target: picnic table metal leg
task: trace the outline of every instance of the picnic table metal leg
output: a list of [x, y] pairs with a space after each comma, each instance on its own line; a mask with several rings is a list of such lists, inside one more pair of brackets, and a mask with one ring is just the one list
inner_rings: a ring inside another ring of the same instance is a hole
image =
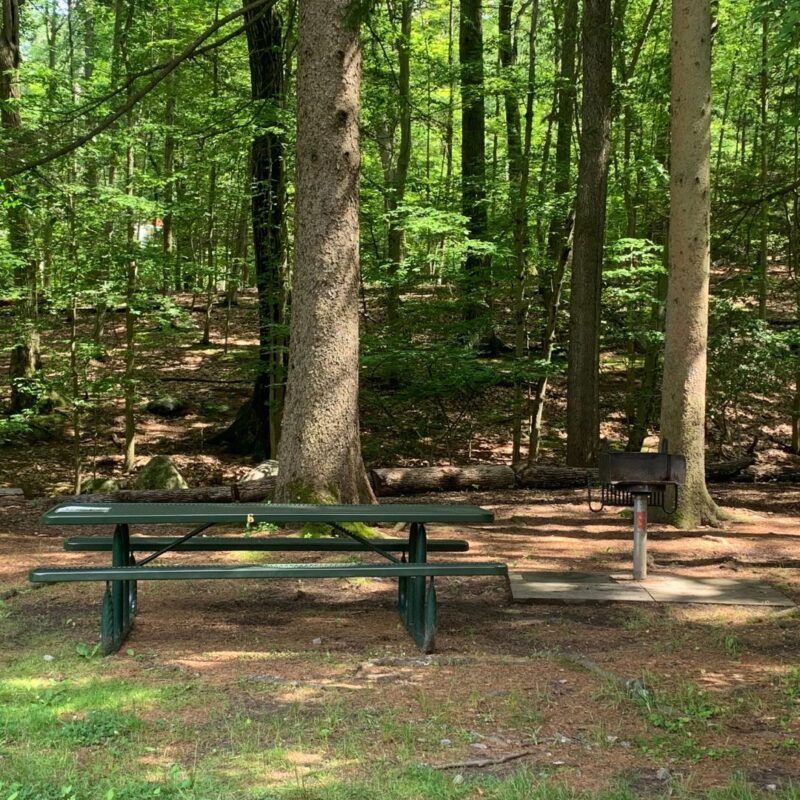
[[[131, 628], [136, 610], [136, 581], [131, 580], [107, 581], [103, 602], [101, 621], [101, 650], [104, 656], [118, 651]], [[131, 566], [133, 559], [130, 548], [129, 528], [127, 524], [118, 524], [115, 528], [112, 544], [112, 567]]]
[[[423, 652], [432, 652], [434, 645], [437, 620], [437, 605], [434, 579], [421, 576], [411, 576], [399, 578], [398, 608], [407, 629]], [[427, 563], [427, 535], [423, 523], [412, 523], [409, 541], [409, 563]]]

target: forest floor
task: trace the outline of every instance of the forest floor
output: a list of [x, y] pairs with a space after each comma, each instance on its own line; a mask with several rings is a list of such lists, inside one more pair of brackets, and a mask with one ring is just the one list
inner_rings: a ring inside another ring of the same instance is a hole
[[[440, 630], [435, 657], [420, 658], [395, 613], [393, 583], [377, 580], [172, 583], [146, 583], [140, 591], [140, 614], [123, 652], [104, 660], [95, 654], [101, 587], [68, 583], [34, 590], [25, 580], [28, 568], [46, 563], [105, 563], [105, 557], [62, 552], [62, 531], [42, 527], [37, 520], [50, 501], [40, 499], [0, 508], [0, 693], [0, 798], [281, 798], [320, 800], [370, 797], [521, 800], [530, 798], [674, 796], [740, 800], [761, 795], [800, 798], [800, 615], [776, 609], [714, 605], [512, 604], [505, 581], [497, 577], [440, 580]], [[433, 536], [465, 536], [471, 549], [458, 559], [503, 560], [518, 568], [616, 572], [630, 569], [630, 523], [617, 509], [591, 515], [579, 491], [434, 495], [417, 501], [476, 502], [495, 511], [495, 523], [458, 528], [436, 525]], [[659, 560], [730, 555], [779, 560], [800, 553], [800, 487], [713, 487], [721, 504], [739, 509], [740, 519], [723, 531], [680, 532], [654, 525], [651, 552]], [[655, 574], [759, 578], [800, 603], [799, 570], [722, 565], [656, 568]], [[214, 560], [235, 564], [243, 554], [218, 554]], [[183, 555], [181, 559], [208, 561], [208, 554]]]
[[[105, 562], [104, 557], [63, 553], [62, 533], [37, 522], [55, 494], [68, 492], [73, 479], [73, 441], [68, 415], [55, 412], [24, 431], [0, 430], [0, 485], [22, 487], [28, 500], [0, 506], [0, 756], [0, 800], [138, 800], [142, 798], [337, 800], [434, 798], [511, 800], [667, 796], [741, 800], [763, 795], [800, 799], [800, 617], [786, 611], [715, 605], [566, 605], [513, 603], [502, 578], [440, 580], [440, 631], [436, 657], [421, 660], [394, 612], [394, 586], [377, 580], [147, 584], [140, 590], [140, 615], [124, 651], [106, 660], [96, 655], [100, 586], [68, 584], [35, 589], [25, 581], [28, 568], [46, 563]], [[224, 309], [215, 308], [210, 346], [198, 345], [200, 315], [182, 308], [179, 328], [145, 314], [138, 335], [139, 393], [137, 468], [155, 454], [169, 454], [192, 486], [226, 483], [241, 476], [252, 464], [209, 445], [209, 438], [228, 424], [250, 393], [256, 337], [254, 297], [248, 293], [230, 313], [228, 345]], [[496, 523], [459, 529], [436, 527], [434, 535], [467, 537], [471, 550], [457, 558], [503, 560], [516, 568], [616, 572], [630, 568], [630, 522], [616, 511], [590, 515], [582, 491], [417, 496], [414, 501], [479, 503], [495, 510]], [[469, 393], [454, 387], [447, 403], [423, 392], [382, 396], [378, 361], [367, 359], [362, 400], [365, 457], [369, 466], [509, 460], [510, 390], [501, 386]], [[656, 560], [715, 558], [712, 565], [657, 567], [655, 573], [763, 579], [800, 604], [800, 575], [796, 569], [743, 567], [724, 561], [727, 555], [774, 561], [800, 556], [800, 488], [789, 484], [742, 483], [712, 487], [719, 501], [744, 515], [725, 529], [683, 533], [655, 525], [650, 549]], [[81, 439], [85, 474], [122, 479], [123, 408], [114, 381], [122, 366], [123, 317], [113, 314], [106, 329], [107, 355], [86, 365], [92, 379]], [[800, 465], [786, 449], [785, 398], [765, 398], [758, 412], [742, 420], [740, 443], [761, 437], [751, 482]], [[67, 395], [65, 321], [49, 313], [43, 334], [48, 381], [56, 391]], [[563, 385], [554, 378], [545, 434], [545, 458], [562, 459]], [[187, 416], [169, 420], [146, 413], [145, 403], [164, 393], [187, 402]], [[0, 308], [0, 375], [7, 370], [10, 309]], [[620, 374], [604, 371], [604, 403], [620, 408]], [[604, 433], [620, 434], [621, 414], [609, 412]], [[373, 340], [366, 320], [367, 353], [383, 352]], [[84, 313], [79, 330], [88, 338], [93, 319]], [[219, 554], [216, 560], [235, 563], [245, 556]], [[405, 314], [424, 313], [409, 302]]]
[[[368, 467], [479, 462], [510, 463], [512, 392], [511, 387], [491, 380], [511, 367], [501, 358], [481, 360], [465, 369], [463, 348], [427, 350], [426, 337], [435, 338], [437, 320], [453, 313], [451, 297], [424, 296], [409, 298], [403, 306], [408, 329], [388, 338], [374, 319], [363, 320], [365, 365], [362, 370], [361, 415], [363, 455]], [[249, 397], [256, 368], [257, 338], [256, 295], [248, 290], [233, 308], [214, 307], [209, 345], [199, 344], [203, 316], [202, 297], [192, 306], [191, 294], [175, 296], [164, 309], [141, 315], [137, 336], [137, 469], [155, 455], [168, 454], [191, 486], [227, 483], [242, 476], [252, 465], [211, 443], [213, 436], [226, 428]], [[123, 480], [124, 412], [120, 377], [124, 371], [124, 314], [110, 312], [105, 327], [103, 356], [82, 361], [83, 411], [81, 437], [83, 476]], [[21, 487], [29, 497], [71, 492], [74, 484], [74, 440], [68, 408], [32, 420], [26, 431], [0, 426], [0, 485]], [[719, 461], [739, 454], [757, 438], [756, 463], [741, 477], [750, 481], [770, 480], [783, 473], [800, 474], [800, 457], [789, 452], [791, 388], [787, 383], [785, 396], [760, 397], [756, 407], [732, 414], [726, 426], [734, 441], [715, 440], [719, 431], [711, 424], [709, 446]], [[70, 397], [65, 315], [47, 309], [41, 316], [45, 387], [59, 396]], [[603, 435], [614, 441], [624, 440], [625, 367], [618, 357], [606, 353], [601, 376]], [[565, 448], [564, 423], [566, 404], [563, 374], [552, 376], [542, 439], [542, 461], [563, 463]], [[147, 402], [167, 394], [186, 404], [187, 414], [177, 418], [164, 418], [147, 412]], [[11, 308], [0, 306], [0, 375], [6, 374], [13, 327]], [[77, 330], [85, 343], [91, 338], [95, 315], [83, 312]], [[0, 381], [0, 408], [8, 401], [8, 384]], [[387, 385], [385, 370], [389, 367], [393, 385]], [[653, 436], [646, 445], [657, 446]]]

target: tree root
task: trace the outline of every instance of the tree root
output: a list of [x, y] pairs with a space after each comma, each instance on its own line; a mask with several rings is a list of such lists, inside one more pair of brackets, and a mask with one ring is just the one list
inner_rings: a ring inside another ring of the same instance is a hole
[[520, 751], [496, 758], [478, 759], [459, 762], [452, 762], [444, 764], [427, 764], [429, 767], [440, 770], [465, 769], [479, 769], [487, 767], [500, 765], [535, 754], [535, 750], [528, 750]]

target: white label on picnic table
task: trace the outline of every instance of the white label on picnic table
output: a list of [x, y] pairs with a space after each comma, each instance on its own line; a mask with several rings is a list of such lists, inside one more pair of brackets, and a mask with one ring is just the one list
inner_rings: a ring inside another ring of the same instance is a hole
[[86, 506], [63, 506], [55, 510], [55, 513], [80, 513], [87, 512], [106, 513], [110, 511], [110, 507]]

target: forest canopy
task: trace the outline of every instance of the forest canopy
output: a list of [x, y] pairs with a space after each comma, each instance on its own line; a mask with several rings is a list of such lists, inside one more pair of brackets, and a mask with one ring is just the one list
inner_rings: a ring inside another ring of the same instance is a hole
[[[660, 0], [377, 0], [349, 4], [347, 24], [358, 28], [361, 48], [359, 213], [361, 420], [367, 464], [564, 459], [567, 427], [589, 446], [567, 451], [571, 463], [590, 463], [596, 454], [595, 430], [621, 448], [653, 447], [659, 429], [670, 213], [670, 2]], [[114, 397], [125, 403], [125, 467], [134, 468], [136, 424], [148, 391], [137, 361], [137, 343], [153, 329], [213, 344], [216, 319], [257, 291], [258, 345], [249, 349], [251, 399], [218, 430], [221, 442], [239, 452], [274, 456], [280, 439], [297, 234], [295, 228], [298, 14], [297, 0], [257, 0], [240, 6], [223, 0], [41, 0], [5, 0], [0, 45], [2, 123], [1, 140], [0, 294], [10, 371], [4, 432], [22, 428], [57, 398], [74, 433], [77, 484], [93, 419]], [[744, 451], [756, 438], [785, 453], [800, 451], [800, 9], [778, 0], [712, 2], [711, 283], [706, 429], [707, 447], [721, 455]], [[564, 404], [567, 380], [581, 405]], [[586, 311], [597, 293], [599, 314]]]

